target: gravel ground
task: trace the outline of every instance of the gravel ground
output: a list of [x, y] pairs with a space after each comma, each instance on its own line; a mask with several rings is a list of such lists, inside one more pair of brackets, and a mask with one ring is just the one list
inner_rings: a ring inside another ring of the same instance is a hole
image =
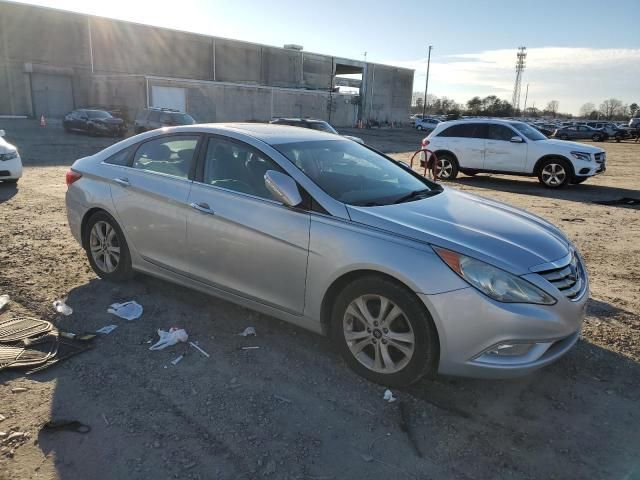
[[[64, 173], [74, 159], [102, 149], [114, 140], [63, 133], [60, 127], [38, 128], [33, 121], [0, 120], [0, 126], [21, 150], [26, 174], [17, 186], [0, 185], [0, 291], [13, 299], [0, 315], [0, 320], [23, 315], [52, 320], [62, 330], [82, 332], [117, 323], [117, 330], [95, 340], [95, 348], [46, 371], [28, 377], [18, 372], [0, 372], [0, 479], [96, 479], [129, 478], [252, 479], [471, 478], [640, 478], [640, 407], [640, 209], [595, 205], [592, 201], [640, 196], [637, 169], [640, 145], [626, 142], [601, 144], [608, 152], [607, 174], [559, 192], [542, 189], [534, 179], [488, 175], [462, 176], [451, 186], [524, 207], [562, 227], [582, 251], [591, 275], [592, 295], [581, 341], [570, 353], [554, 365], [519, 380], [487, 381], [440, 377], [394, 392], [399, 400], [391, 405], [381, 400], [385, 389], [351, 374], [328, 340], [274, 319], [162, 281], [140, 275], [124, 285], [109, 285], [97, 278], [67, 228], [64, 207]], [[347, 130], [399, 159], [408, 159], [421, 136], [412, 130]], [[155, 337], [155, 329], [182, 326], [210, 355], [210, 359], [182, 345], [151, 353], [146, 342]], [[117, 319], [105, 311], [110, 303], [135, 299], [146, 308], [142, 317], [132, 322]], [[78, 420], [92, 427], [90, 434], [39, 432], [40, 426], [50, 418]], [[57, 317], [50, 303], [64, 297], [75, 312], [69, 317]], [[257, 337], [236, 336], [249, 325], [256, 327]], [[186, 357], [174, 367], [168, 362], [184, 352]], [[260, 349], [242, 350], [241, 346], [256, 346]]]

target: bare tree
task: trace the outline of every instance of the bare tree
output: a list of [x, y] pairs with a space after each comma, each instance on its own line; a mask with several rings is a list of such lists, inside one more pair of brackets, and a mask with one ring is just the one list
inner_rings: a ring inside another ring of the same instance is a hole
[[580, 116], [584, 118], [586, 118], [596, 109], [594, 103], [590, 102], [587, 102], [580, 107]]
[[632, 117], [636, 115], [636, 112], [640, 112], [640, 108], [638, 104], [634, 102], [630, 104], [629, 109]]
[[624, 107], [623, 102], [615, 98], [611, 98], [606, 100], [601, 104], [599, 109], [601, 114], [608, 119], [612, 119], [614, 116], [619, 115], [624, 111]]
[[558, 111], [559, 107], [559, 101], [555, 100], [553, 100], [547, 103], [546, 111], [550, 112], [555, 117]]

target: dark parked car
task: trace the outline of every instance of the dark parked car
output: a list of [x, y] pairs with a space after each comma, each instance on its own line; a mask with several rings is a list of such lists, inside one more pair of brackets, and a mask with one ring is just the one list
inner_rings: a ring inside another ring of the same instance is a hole
[[71, 112], [66, 115], [63, 120], [63, 126], [66, 132], [75, 131], [85, 132], [93, 136], [101, 135], [112, 136], [124, 136], [127, 130], [127, 126], [123, 119], [116, 118], [106, 111], [94, 109], [79, 109]]
[[191, 125], [197, 123], [189, 114], [172, 109], [150, 107], [140, 110], [134, 123], [134, 131], [136, 134], [164, 127], [172, 126]]
[[[319, 119], [301, 118], [276, 118], [269, 122], [272, 124], [293, 126], [315, 130], [333, 134], [340, 135], [328, 122]], [[364, 145], [364, 141], [359, 137], [346, 135], [342, 135], [343, 137], [357, 142]]]
[[595, 129], [586, 125], [577, 125], [573, 126], [569, 126], [560, 128], [555, 131], [553, 137], [564, 140], [577, 139], [591, 139], [594, 141], [603, 141], [608, 139], [609, 135], [605, 132], [601, 130]]

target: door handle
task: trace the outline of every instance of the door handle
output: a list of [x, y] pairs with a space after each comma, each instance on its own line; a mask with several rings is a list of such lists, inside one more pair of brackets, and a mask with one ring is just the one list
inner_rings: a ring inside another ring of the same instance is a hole
[[191, 207], [200, 212], [213, 215], [215, 213], [206, 202], [202, 202], [196, 203], [197, 202], [193, 202], [189, 204]]
[[121, 177], [117, 177], [113, 179], [115, 183], [119, 184], [120, 185], [126, 187], [130, 186], [130, 183], [128, 179], [126, 178]]

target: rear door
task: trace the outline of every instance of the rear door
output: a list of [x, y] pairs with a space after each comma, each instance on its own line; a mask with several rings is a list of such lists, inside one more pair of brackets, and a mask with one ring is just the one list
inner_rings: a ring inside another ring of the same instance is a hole
[[276, 163], [261, 152], [246, 144], [226, 137], [211, 136], [201, 159], [201, 166], [189, 196], [190, 209], [188, 214], [187, 237], [191, 277], [214, 287], [298, 315], [303, 312], [309, 242], [310, 214], [304, 210], [287, 207], [274, 200], [264, 185], [264, 175], [267, 170], [283, 171]]
[[524, 172], [526, 164], [528, 144], [523, 139], [522, 143], [511, 142], [511, 137], [518, 137], [522, 139], [521, 135], [505, 125], [495, 124], [488, 124], [484, 163], [485, 170], [492, 170], [508, 172]]
[[487, 127], [484, 123], [468, 123], [466, 122], [453, 125], [447, 128], [437, 135], [438, 140], [437, 144], [439, 149], [443, 147], [451, 151], [456, 155], [460, 168], [479, 169], [483, 168], [484, 161], [485, 139]]
[[185, 274], [188, 272], [186, 249], [186, 220], [189, 209], [187, 201], [192, 183], [190, 177], [194, 168], [195, 156], [199, 147], [201, 136], [192, 134], [173, 134], [154, 138], [140, 144], [133, 153], [127, 166], [114, 166], [111, 187], [113, 201], [122, 226], [138, 254], [147, 261], [163, 268]]

